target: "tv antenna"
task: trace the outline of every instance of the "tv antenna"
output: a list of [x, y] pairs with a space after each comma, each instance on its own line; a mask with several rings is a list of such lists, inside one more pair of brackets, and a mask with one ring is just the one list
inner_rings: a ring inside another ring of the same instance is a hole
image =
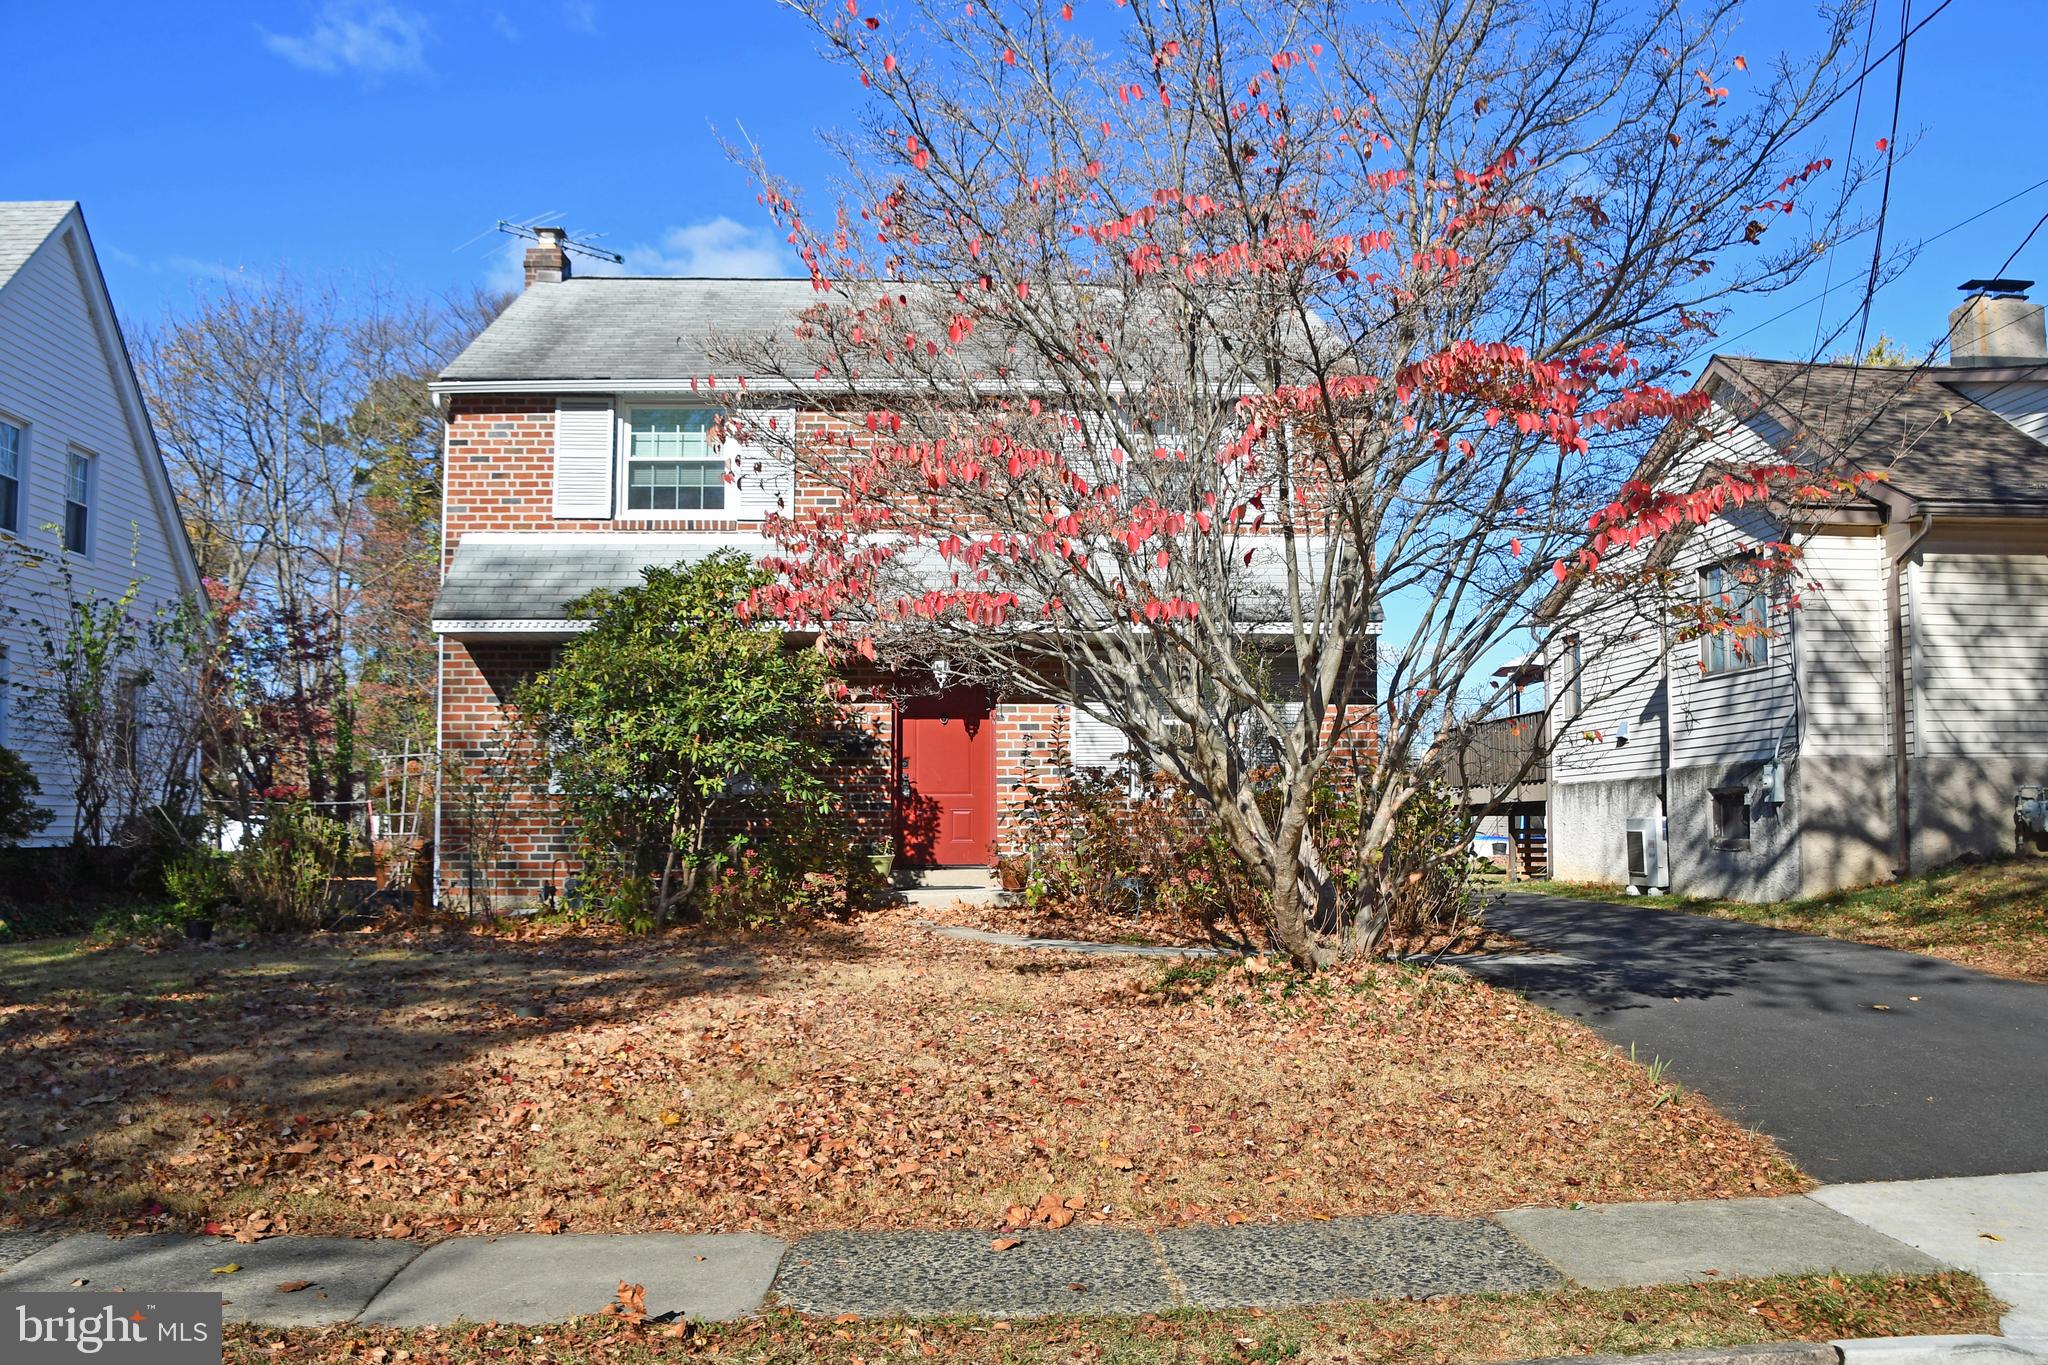
[[[556, 232], [562, 232], [561, 246], [565, 253], [606, 261], [615, 264], [623, 264], [623, 255], [592, 244], [593, 240], [603, 234], [591, 234], [584, 240], [574, 240], [567, 236], [565, 229], [555, 228]], [[496, 231], [531, 241], [539, 241], [539, 228], [550, 224], [526, 225], [500, 219], [496, 224]]]

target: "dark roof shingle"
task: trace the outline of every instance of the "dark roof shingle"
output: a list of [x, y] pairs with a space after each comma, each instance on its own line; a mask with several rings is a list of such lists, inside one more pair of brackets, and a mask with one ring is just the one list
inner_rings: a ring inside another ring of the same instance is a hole
[[[2048, 447], [1954, 386], [1987, 381], [1986, 371], [1962, 367], [1909, 368], [1758, 360], [1723, 356], [1716, 359], [1732, 373], [1749, 397], [1796, 437], [1812, 438], [1826, 452], [1871, 473], [1884, 472], [1891, 487], [1920, 502], [2007, 505], [2048, 504]], [[2047, 365], [2026, 382], [2048, 382]]]

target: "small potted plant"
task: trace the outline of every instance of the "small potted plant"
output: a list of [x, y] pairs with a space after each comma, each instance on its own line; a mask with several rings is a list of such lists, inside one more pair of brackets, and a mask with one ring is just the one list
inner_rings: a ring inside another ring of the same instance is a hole
[[870, 846], [870, 856], [874, 872], [879, 881], [886, 885], [891, 884], [896, 854], [893, 841], [878, 841]]
[[1007, 857], [998, 859], [997, 866], [998, 883], [1003, 891], [1015, 893], [1024, 891], [1029, 879], [1029, 865], [1026, 859], [1017, 857]]

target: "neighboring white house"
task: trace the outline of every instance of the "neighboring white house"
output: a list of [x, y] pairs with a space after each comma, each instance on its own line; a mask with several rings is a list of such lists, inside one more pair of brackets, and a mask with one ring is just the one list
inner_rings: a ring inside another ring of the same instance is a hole
[[29, 761], [43, 787], [42, 803], [56, 814], [41, 841], [70, 840], [75, 816], [68, 765], [29, 701], [34, 684], [34, 616], [52, 619], [62, 608], [56, 555], [65, 555], [76, 590], [117, 598], [134, 579], [146, 584], [137, 612], [199, 590], [198, 572], [79, 204], [56, 202], [0, 202], [0, 682], [0, 739]]
[[[1858, 470], [1878, 477], [1827, 513], [1751, 503], [1650, 550], [1678, 589], [1772, 630], [1741, 646], [1726, 631], [1686, 642], [1670, 610], [1632, 601], [1572, 602], [1569, 628], [1554, 601], [1546, 655], [1555, 696], [1549, 816], [1553, 875], [1561, 879], [1666, 886], [1679, 893], [1764, 900], [1816, 894], [1932, 867], [1962, 857], [2013, 852], [2015, 788], [2048, 781], [2048, 355], [2041, 305], [2025, 302], [2026, 282], [1996, 281], [1952, 314], [1950, 364], [1917, 369], [1714, 358], [1700, 382], [1713, 399], [1710, 442], [1654, 452], [1646, 477], [1665, 490], [1688, 491], [1723, 466], [1791, 460], [1816, 470]], [[1752, 556], [1770, 541], [1787, 541], [1804, 552], [1789, 576], [1756, 578]]]

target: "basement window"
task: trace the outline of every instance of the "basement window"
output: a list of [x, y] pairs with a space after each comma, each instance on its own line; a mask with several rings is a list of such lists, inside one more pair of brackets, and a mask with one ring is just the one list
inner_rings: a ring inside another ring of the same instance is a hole
[[1715, 848], [1727, 850], [1744, 850], [1750, 846], [1751, 823], [1749, 799], [1746, 787], [1715, 788], [1711, 793], [1712, 805], [1712, 828]]

